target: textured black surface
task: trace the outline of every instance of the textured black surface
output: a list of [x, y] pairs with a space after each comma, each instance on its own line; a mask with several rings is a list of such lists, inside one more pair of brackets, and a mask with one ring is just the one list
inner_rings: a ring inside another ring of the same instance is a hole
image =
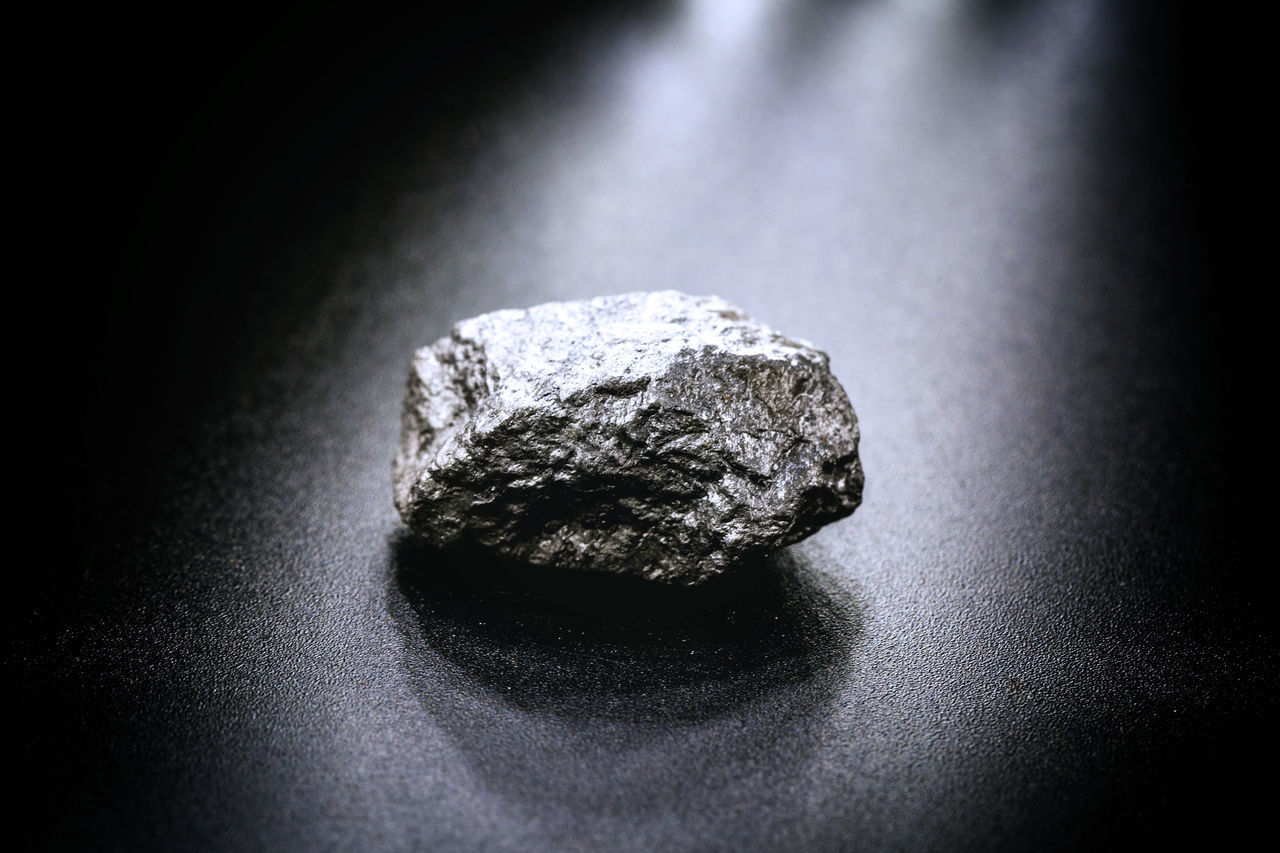
[[[1251, 457], [1242, 328], [1227, 290], [1215, 188], [1236, 151], [1212, 91], [1223, 78], [1202, 23], [1185, 11], [1094, 3], [797, 3], [793, 4], [566, 6], [552, 19], [496, 3], [447, 20], [323, 14], [216, 18], [153, 42], [126, 17], [92, 22], [65, 47], [85, 63], [61, 114], [76, 151], [64, 158], [86, 227], [79, 344], [61, 381], [75, 385], [67, 542], [19, 595], [9, 627], [20, 839], [39, 846], [277, 848], [418, 846], [497, 849], [1053, 848], [1196, 834], [1224, 837], [1263, 826], [1274, 790], [1252, 774], [1275, 766], [1275, 606], [1244, 543], [1256, 535], [1237, 462]], [[859, 412], [868, 485], [863, 508], [738, 582], [684, 599], [635, 588], [552, 582], [549, 601], [500, 567], [404, 545], [389, 491], [404, 367], [412, 348], [486, 309], [659, 286], [718, 293], [779, 328], [822, 344]]]

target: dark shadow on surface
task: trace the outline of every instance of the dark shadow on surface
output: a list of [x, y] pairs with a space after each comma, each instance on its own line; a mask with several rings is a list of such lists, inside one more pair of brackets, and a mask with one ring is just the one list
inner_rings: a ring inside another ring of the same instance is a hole
[[851, 651], [863, 635], [861, 608], [830, 576], [806, 567], [793, 551], [743, 571], [738, 578], [697, 590], [667, 589], [643, 582], [565, 574], [498, 563], [479, 556], [438, 552], [401, 537], [390, 548], [388, 607], [403, 637], [405, 674], [431, 725], [446, 736], [460, 762], [457, 775], [485, 797], [496, 795], [570, 836], [589, 835], [601, 815], [649, 831], [677, 818], [698, 825], [739, 826], [736, 805], [761, 778], [768, 778], [781, 813], [798, 813], [839, 694], [850, 678]]
[[642, 722], [699, 721], [717, 717], [769, 692], [834, 681], [862, 630], [860, 607], [831, 581], [797, 563], [790, 551], [742, 569], [737, 575], [693, 589], [667, 587], [637, 579], [559, 571], [502, 562], [474, 552], [440, 552], [406, 535], [392, 543], [392, 581], [405, 606], [394, 614], [411, 647], [442, 656], [485, 689], [500, 692], [505, 701], [526, 711], [545, 711], [571, 718], [604, 718]]

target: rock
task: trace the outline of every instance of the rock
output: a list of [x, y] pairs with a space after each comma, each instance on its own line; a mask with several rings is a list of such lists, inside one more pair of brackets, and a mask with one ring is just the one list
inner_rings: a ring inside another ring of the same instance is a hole
[[629, 294], [489, 313], [455, 324], [452, 335], [414, 353], [403, 414], [401, 446], [393, 468], [396, 507], [411, 529], [437, 546], [477, 545], [499, 556], [537, 565], [637, 575], [666, 583], [694, 585], [811, 534], [824, 524], [851, 514], [860, 502], [864, 479], [857, 451], [860, 430], [846, 394], [828, 368], [828, 355], [803, 342], [782, 337], [716, 297], [693, 297], [669, 291]]

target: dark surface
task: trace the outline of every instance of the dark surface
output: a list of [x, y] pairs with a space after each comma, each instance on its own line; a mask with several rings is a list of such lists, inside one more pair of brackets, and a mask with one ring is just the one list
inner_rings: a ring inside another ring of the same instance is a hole
[[[791, 3], [782, 5], [570, 4], [550, 15], [496, 2], [450, 18], [220, 13], [157, 41], [126, 15], [71, 23], [59, 49], [77, 71], [47, 108], [59, 117], [67, 186], [50, 203], [75, 199], [78, 338], [60, 382], [74, 386], [69, 482], [70, 526], [8, 620], [20, 840], [53, 847], [628, 849], [1053, 848], [1203, 835], [1221, 839], [1266, 826], [1275, 756], [1275, 602], [1245, 544], [1256, 534], [1240, 461], [1251, 458], [1247, 328], [1233, 300], [1219, 186], [1240, 170], [1231, 123], [1213, 92], [1231, 74], [1191, 10], [1099, 3]], [[408, 356], [459, 318], [498, 308], [660, 286], [720, 294], [768, 324], [826, 348], [860, 416], [868, 483], [863, 508], [742, 579], [686, 599], [641, 588], [548, 579], [406, 544], [391, 503], [389, 471]]]

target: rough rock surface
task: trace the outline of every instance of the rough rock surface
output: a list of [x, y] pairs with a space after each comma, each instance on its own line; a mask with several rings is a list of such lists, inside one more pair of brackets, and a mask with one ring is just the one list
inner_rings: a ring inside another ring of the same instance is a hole
[[806, 536], [859, 506], [864, 479], [857, 452], [859, 432], [854, 413], [823, 352], [775, 333], [721, 300], [669, 292], [629, 294], [489, 313], [455, 324], [452, 335], [414, 353], [404, 410], [401, 443], [393, 473], [396, 507], [411, 529], [438, 546], [479, 545], [501, 556], [537, 565], [626, 573], [675, 584], [696, 584]]

